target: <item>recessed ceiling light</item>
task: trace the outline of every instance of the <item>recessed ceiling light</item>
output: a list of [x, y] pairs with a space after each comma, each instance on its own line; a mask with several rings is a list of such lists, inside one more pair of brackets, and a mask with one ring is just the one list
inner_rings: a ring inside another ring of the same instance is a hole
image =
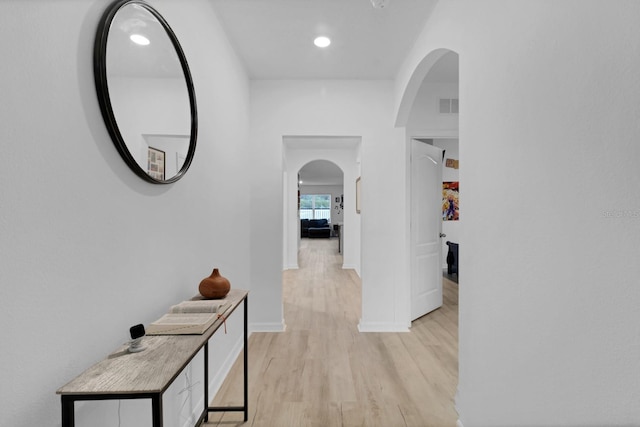
[[327, 37], [323, 36], [319, 36], [314, 40], [314, 44], [318, 47], [323, 48], [327, 47], [331, 44], [331, 40]]
[[132, 34], [130, 37], [131, 41], [139, 45], [145, 46], [150, 44], [150, 40], [144, 36], [143, 36], [139, 34]]

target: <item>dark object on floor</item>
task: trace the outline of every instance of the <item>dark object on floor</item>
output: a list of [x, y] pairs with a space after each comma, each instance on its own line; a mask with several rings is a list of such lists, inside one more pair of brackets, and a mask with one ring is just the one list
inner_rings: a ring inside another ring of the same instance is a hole
[[317, 237], [322, 237], [327, 238], [331, 237], [331, 228], [329, 224], [327, 219], [309, 219], [311, 220], [301, 219], [301, 237], [308, 237], [312, 238]]
[[319, 219], [317, 220], [309, 220], [308, 238], [313, 238], [318, 237], [323, 238], [331, 238], [331, 228], [326, 219]]
[[454, 274], [458, 275], [458, 252], [459, 244], [448, 241], [446, 243], [449, 247], [447, 255], [447, 274], [450, 275]]

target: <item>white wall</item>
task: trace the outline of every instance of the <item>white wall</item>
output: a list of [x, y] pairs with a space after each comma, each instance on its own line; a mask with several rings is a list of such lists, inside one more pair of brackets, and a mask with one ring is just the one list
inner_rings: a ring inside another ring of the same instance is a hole
[[[265, 301], [254, 314], [253, 321], [278, 328], [282, 326], [282, 271], [282, 249], [275, 246], [282, 244], [283, 185], [282, 180], [283, 136], [290, 135], [351, 136], [362, 137], [361, 165], [362, 185], [362, 212], [360, 216], [362, 235], [362, 251], [363, 313], [360, 325], [361, 329], [394, 329], [407, 327], [408, 298], [396, 298], [398, 288], [406, 283], [408, 271], [402, 263], [406, 256], [402, 236], [396, 229], [396, 208], [405, 204], [405, 195], [397, 189], [405, 187], [404, 164], [405, 154], [404, 133], [393, 128], [392, 98], [392, 83], [384, 81], [252, 81], [251, 86], [251, 134], [253, 171], [252, 176], [252, 201], [260, 204], [263, 209], [252, 214], [252, 232], [258, 237], [252, 241], [251, 255], [253, 261], [252, 282], [261, 284], [253, 289], [253, 294]], [[377, 203], [381, 196], [387, 203]], [[389, 303], [395, 308], [389, 311]]]
[[437, 134], [443, 131], [453, 131], [457, 132], [459, 115], [457, 114], [441, 114], [439, 111], [439, 98], [458, 98], [459, 94], [458, 84], [444, 83], [430, 83], [424, 82], [420, 87], [412, 107], [407, 124], [407, 129], [412, 131], [414, 136], [426, 136], [429, 134]]
[[[250, 288], [248, 268], [249, 252], [248, 141], [249, 90], [247, 76], [227, 43], [207, 0], [151, 1], [168, 20], [182, 43], [194, 77], [200, 118], [198, 145], [194, 162], [184, 179], [166, 187], [146, 183], [131, 172], [121, 159], [109, 137], [97, 103], [92, 66], [93, 42], [100, 16], [106, 5], [104, 1], [68, 0], [55, 1], [35, 0], [27, 2], [0, 2], [0, 53], [11, 60], [1, 64], [0, 142], [3, 154], [0, 158], [0, 298], [3, 347], [0, 356], [0, 422], [3, 426], [60, 425], [60, 402], [54, 391], [127, 340], [130, 325], [156, 320], [171, 304], [196, 294], [199, 281], [217, 266], [236, 288]], [[117, 425], [117, 408], [93, 409], [87, 404], [79, 409], [78, 419], [91, 419], [91, 426], [102, 420], [109, 425]], [[235, 339], [216, 347], [223, 354], [231, 354], [242, 330], [232, 328]], [[183, 394], [178, 401], [165, 401], [165, 408], [182, 404]], [[144, 425], [138, 418], [121, 425]], [[123, 402], [124, 413], [130, 408]]]
[[634, 261], [640, 239], [638, 169], [640, 131], [636, 125], [640, 109], [640, 58], [635, 53], [640, 47], [640, 3], [631, 1], [516, 1], [501, 0], [474, 2], [453, 0], [439, 3], [400, 72], [397, 82], [396, 100], [401, 100], [405, 87], [412, 87], [411, 76], [424, 58], [436, 49], [448, 48], [460, 53], [460, 143], [462, 195], [461, 263], [464, 273], [460, 279], [459, 382], [457, 405], [463, 426], [617, 426], [640, 425], [640, 325], [638, 321], [640, 264]]

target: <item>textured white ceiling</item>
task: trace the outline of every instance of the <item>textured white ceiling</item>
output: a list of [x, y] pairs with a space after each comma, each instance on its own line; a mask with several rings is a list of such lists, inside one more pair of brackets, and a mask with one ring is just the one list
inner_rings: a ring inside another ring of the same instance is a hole
[[[374, 9], [370, 0], [210, 0], [233, 46], [245, 64], [252, 79], [393, 79], [406, 55], [423, 27], [437, 0], [390, 0], [384, 9]], [[329, 48], [319, 49], [312, 44], [317, 35], [327, 35], [333, 40]]]

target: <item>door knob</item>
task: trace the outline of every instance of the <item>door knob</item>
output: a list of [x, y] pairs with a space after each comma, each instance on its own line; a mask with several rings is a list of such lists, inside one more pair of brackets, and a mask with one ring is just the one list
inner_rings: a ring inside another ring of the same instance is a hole
[[441, 232], [440, 232], [439, 236], [441, 237], [439, 238], [443, 238], [446, 237], [446, 234], [445, 234]]

